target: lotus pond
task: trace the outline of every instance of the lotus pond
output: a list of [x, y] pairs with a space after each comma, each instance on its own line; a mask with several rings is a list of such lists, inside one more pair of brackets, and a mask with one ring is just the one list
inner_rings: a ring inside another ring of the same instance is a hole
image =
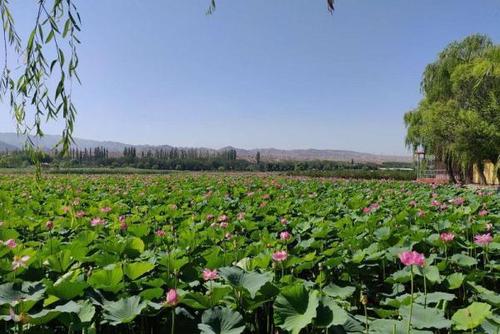
[[500, 196], [493, 191], [450, 186], [435, 187], [408, 182], [380, 181], [319, 180], [254, 175], [180, 175], [166, 176], [50, 176], [36, 183], [30, 176], [0, 176], [0, 333], [225, 333], [367, 333], [394, 334], [421, 333], [499, 333], [499, 250]]

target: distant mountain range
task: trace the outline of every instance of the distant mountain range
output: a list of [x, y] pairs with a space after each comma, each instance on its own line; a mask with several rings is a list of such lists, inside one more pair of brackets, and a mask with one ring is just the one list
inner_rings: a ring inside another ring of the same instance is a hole
[[[217, 150], [201, 147], [197, 149], [212, 151], [222, 151], [230, 149], [235, 149], [239, 158], [250, 160], [254, 160], [257, 152], [260, 152], [262, 161], [275, 161], [292, 160], [299, 161], [316, 160], [347, 161], [380, 163], [385, 162], [411, 162], [411, 156], [383, 155], [342, 150], [297, 149], [290, 150], [286, 150], [271, 148], [247, 149], [242, 149], [229, 146]], [[104, 147], [113, 155], [120, 155], [126, 147], [135, 147], [138, 153], [150, 150], [153, 151], [157, 149], [170, 150], [174, 146], [164, 145], [134, 145], [110, 141], [101, 141], [77, 138], [74, 138], [75, 142], [74, 146], [80, 149], [100, 147]], [[16, 133], [0, 133], [0, 151], [21, 149], [26, 141], [26, 137], [17, 135]], [[50, 150], [54, 148], [60, 140], [61, 136], [51, 135], [46, 135], [41, 138], [31, 138], [35, 145], [44, 150]]]

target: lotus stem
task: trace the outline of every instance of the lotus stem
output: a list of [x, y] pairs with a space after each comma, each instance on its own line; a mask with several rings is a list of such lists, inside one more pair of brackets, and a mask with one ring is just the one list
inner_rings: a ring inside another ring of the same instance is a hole
[[423, 272], [423, 276], [424, 290], [424, 308], [426, 308], [427, 304], [427, 292], [426, 281], [426, 277], [425, 272]]
[[411, 283], [410, 287], [411, 291], [411, 300], [409, 313], [408, 324], [407, 333], [410, 334], [411, 332], [411, 323], [413, 310], [414, 292], [413, 272], [413, 265], [411, 265], [410, 268], [410, 273]]
[[368, 317], [367, 308], [366, 304], [363, 304], [364, 309], [365, 321], [365, 333], [368, 334], [369, 334], [369, 330]]
[[175, 308], [172, 308], [171, 315], [171, 320], [172, 318], [171, 325], [171, 334], [174, 334], [175, 332]]

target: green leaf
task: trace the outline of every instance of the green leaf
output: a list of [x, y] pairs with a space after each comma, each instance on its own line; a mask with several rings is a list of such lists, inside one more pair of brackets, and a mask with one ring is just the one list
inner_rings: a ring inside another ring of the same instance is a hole
[[123, 272], [121, 266], [116, 265], [108, 269], [103, 269], [95, 270], [92, 274], [88, 280], [88, 282], [93, 288], [97, 289], [101, 289], [105, 291], [109, 291], [115, 293], [123, 288], [122, 278], [123, 280]]
[[317, 291], [312, 291], [308, 292], [302, 283], [297, 285], [288, 286], [282, 289], [280, 294], [276, 299], [274, 305], [274, 319], [276, 324], [283, 329], [289, 331], [293, 334], [299, 334], [302, 329], [313, 322], [313, 320], [316, 316], [316, 310], [319, 304], [318, 293]]
[[425, 266], [422, 270], [427, 280], [433, 283], [437, 283], [441, 282], [441, 278], [439, 273], [439, 269], [435, 266]]
[[[407, 322], [400, 321], [387, 319], [379, 319], [372, 321], [369, 325], [369, 334], [408, 334]], [[412, 334], [432, 334], [432, 331], [412, 330]]]
[[44, 295], [45, 289], [41, 283], [35, 282], [23, 282], [23, 283], [20, 289], [16, 289], [13, 283], [7, 283], [0, 286], [0, 305], [8, 304], [12, 305], [20, 301], [38, 301], [42, 299]]
[[47, 293], [55, 296], [62, 299], [66, 299], [70, 300], [78, 296], [82, 295], [84, 291], [88, 286], [79, 270], [75, 271], [71, 271], [65, 274], [56, 281], [53, 286], [52, 286], [47, 289]]
[[464, 274], [460, 273], [453, 273], [446, 278], [446, 280], [448, 284], [448, 288], [451, 289], [456, 289], [462, 286], [465, 276]]
[[117, 301], [106, 301], [103, 303], [104, 315], [104, 320], [114, 326], [121, 324], [131, 323], [142, 311], [148, 304], [144, 302], [141, 303], [141, 298], [138, 296], [132, 296], [130, 297], [121, 299]]
[[[422, 329], [431, 328], [435, 328], [439, 329], [448, 328], [451, 326], [451, 321], [446, 319], [442, 310], [428, 307], [426, 308], [419, 304], [413, 304], [413, 310], [411, 322], [413, 328]], [[405, 321], [408, 321], [409, 315], [410, 305], [404, 305], [399, 308], [399, 312], [402, 317]]]
[[45, 309], [35, 314], [29, 314], [29, 324], [39, 325], [47, 323], [52, 320], [58, 317], [62, 313], [74, 313], [78, 314], [81, 309], [80, 305], [73, 301], [69, 301], [69, 302], [63, 305], [58, 306], [53, 309]]
[[477, 264], [477, 260], [467, 255], [461, 254], [454, 254], [450, 259], [450, 261], [459, 265], [459, 266], [466, 267], [470, 267], [476, 264]]
[[473, 329], [479, 326], [491, 313], [491, 306], [485, 303], [474, 302], [466, 308], [458, 310], [453, 314], [452, 319], [454, 326], [457, 330], [468, 330]]
[[338, 305], [333, 298], [326, 296], [322, 296], [319, 301], [319, 305], [317, 309], [317, 315], [315, 321], [315, 325], [319, 327], [326, 328], [330, 327], [334, 325], [342, 325], [348, 320], [348, 316], [347, 312]]
[[59, 252], [53, 255], [48, 257], [47, 259], [49, 263], [49, 266], [53, 271], [61, 273], [62, 272], [66, 272], [70, 266], [71, 266], [74, 261], [71, 250], [67, 249], [64, 250]]
[[425, 300], [427, 301], [427, 305], [434, 304], [436, 304], [442, 301], [451, 301], [457, 297], [453, 294], [446, 293], [442, 292], [431, 292], [433, 293], [428, 293], [426, 297], [422, 292], [415, 300], [415, 302], [416, 302], [423, 305]]
[[220, 276], [224, 278], [230, 285], [238, 289], [243, 289], [247, 290], [250, 294], [251, 298], [255, 298], [255, 296], [260, 289], [267, 283], [273, 281], [273, 274], [270, 272], [259, 273], [254, 271], [247, 272], [242, 269], [238, 267], [226, 267], [224, 268], [220, 268], [219, 271]]
[[341, 287], [332, 283], [323, 289], [323, 292], [332, 297], [336, 297], [342, 299], [346, 299], [350, 297], [356, 291], [355, 287], [349, 286], [345, 287]]
[[151, 300], [161, 298], [164, 294], [164, 290], [161, 288], [149, 288], [151, 289], [146, 289], [142, 291], [141, 291], [139, 295], [144, 299], [147, 300]]
[[78, 316], [80, 320], [82, 323], [86, 323], [91, 322], [95, 314], [95, 308], [90, 301], [86, 300], [86, 301], [80, 303], [81, 307], [79, 313], [78, 311]]
[[145, 248], [145, 245], [141, 238], [136, 237], [132, 237], [128, 239], [127, 240], [124, 252], [126, 253], [125, 254], [131, 257], [136, 257], [143, 253]]
[[500, 306], [500, 295], [475, 283], [473, 282], [468, 282], [468, 284], [474, 288], [479, 294], [479, 298], [488, 303], [492, 305], [497, 307]]
[[217, 307], [212, 309], [206, 310], [202, 315], [202, 322], [198, 326], [202, 334], [239, 334], [244, 332], [245, 328], [242, 316], [237, 312], [233, 311], [226, 307]]
[[148, 272], [154, 269], [154, 264], [153, 264], [149, 262], [136, 262], [134, 263], [127, 263], [123, 265], [123, 268], [124, 274], [132, 280], [134, 280], [138, 278]]

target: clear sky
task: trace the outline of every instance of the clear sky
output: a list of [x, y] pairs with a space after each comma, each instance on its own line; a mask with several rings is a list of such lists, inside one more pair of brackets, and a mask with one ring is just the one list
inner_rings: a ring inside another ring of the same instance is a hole
[[[75, 136], [92, 139], [120, 141], [133, 144], [167, 144], [181, 146], [202, 146], [218, 148], [229, 145], [245, 148], [267, 147], [345, 149], [376, 153], [405, 154], [403, 114], [417, 105], [420, 98], [419, 83], [423, 69], [450, 42], [473, 33], [487, 33], [496, 43], [500, 43], [500, 0], [376, 0], [338, 0], [334, 16], [328, 14], [324, 0], [218, 0], [218, 10], [211, 16], [204, 16], [209, 0], [77, 0], [83, 20], [82, 43], [79, 49], [81, 85], [74, 88], [74, 99], [79, 112], [75, 130]], [[32, 1], [23, 1], [15, 10], [20, 26], [33, 21]], [[0, 131], [15, 131], [14, 123], [3, 106], [0, 115]], [[58, 133], [60, 126], [49, 123], [48, 133]]]

